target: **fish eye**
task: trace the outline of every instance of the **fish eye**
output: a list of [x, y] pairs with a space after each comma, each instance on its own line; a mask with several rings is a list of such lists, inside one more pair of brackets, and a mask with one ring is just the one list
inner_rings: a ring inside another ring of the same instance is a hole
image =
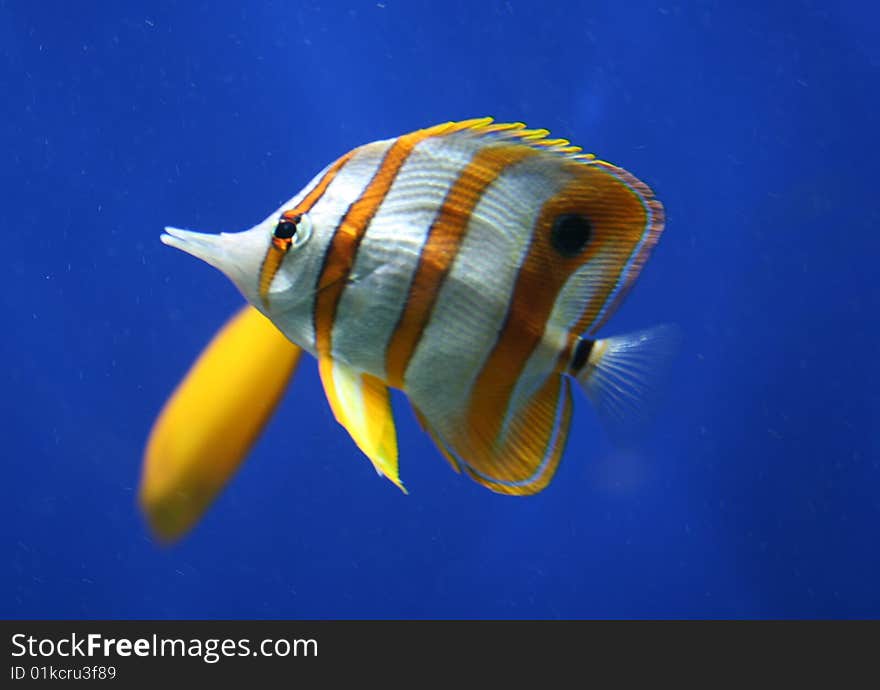
[[297, 232], [297, 227], [301, 219], [301, 215], [296, 215], [289, 217], [282, 215], [277, 224], [273, 233], [275, 238], [281, 240], [290, 240]]
[[566, 258], [572, 258], [580, 254], [590, 241], [592, 234], [592, 226], [588, 218], [580, 214], [563, 214], [556, 218], [551, 233], [551, 243], [554, 249], [562, 256]]

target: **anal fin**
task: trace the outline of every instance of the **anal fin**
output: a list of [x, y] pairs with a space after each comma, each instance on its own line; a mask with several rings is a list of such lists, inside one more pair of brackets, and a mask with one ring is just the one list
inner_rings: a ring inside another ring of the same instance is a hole
[[435, 445], [456, 473], [461, 473], [461, 468], [458, 461], [450, 450], [446, 446], [444, 441], [427, 420], [425, 416], [415, 404], [413, 404], [413, 410], [423, 430], [428, 434]]
[[[512, 495], [526, 495], [538, 493], [549, 484], [559, 464], [568, 435], [572, 412], [572, 404], [570, 380], [555, 372], [541, 384], [534, 395], [512, 414], [510, 422], [502, 434], [503, 420], [471, 415], [462, 423], [443, 424], [441, 420], [433, 420], [422, 410], [419, 415], [424, 418], [424, 425], [442, 453], [456, 467], [460, 467], [471, 479], [497, 493]], [[470, 401], [478, 405], [481, 401]]]
[[322, 357], [319, 362], [319, 371], [328, 401], [336, 419], [349, 433], [357, 445], [368, 457], [379, 474], [386, 477], [406, 493], [405, 489], [399, 478], [396, 430], [388, 387], [377, 378], [369, 374], [357, 371], [328, 357]]

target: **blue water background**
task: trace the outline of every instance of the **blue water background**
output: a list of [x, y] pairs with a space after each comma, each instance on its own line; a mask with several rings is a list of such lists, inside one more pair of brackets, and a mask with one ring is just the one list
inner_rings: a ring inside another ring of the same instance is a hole
[[[879, 10], [870, 2], [410, 2], [0, 2], [0, 225], [3, 267], [0, 397], [3, 431], [0, 495], [0, 615], [7, 618], [840, 617], [880, 617], [880, 399], [878, 395], [878, 208]], [[605, 331], [614, 334], [672, 320], [686, 335], [653, 430], [634, 448], [621, 453], [606, 440], [586, 399], [579, 395], [567, 454], [551, 487], [527, 499], [498, 496], [451, 472], [397, 396], [402, 475], [410, 496], [380, 478], [330, 415], [312, 361], [306, 361], [249, 460], [196, 530], [174, 549], [159, 548], [150, 538], [134, 501], [144, 441], [158, 408], [211, 335], [242, 302], [232, 285], [214, 270], [158, 242], [164, 224], [215, 232], [246, 229], [290, 197], [329, 161], [359, 144], [440, 122], [485, 115], [547, 128], [636, 173], [653, 187], [668, 209], [667, 230], [638, 284]]]

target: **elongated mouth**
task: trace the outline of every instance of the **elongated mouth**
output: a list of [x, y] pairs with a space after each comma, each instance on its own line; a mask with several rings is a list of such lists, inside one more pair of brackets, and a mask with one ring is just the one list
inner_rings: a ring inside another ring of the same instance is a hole
[[[203, 261], [225, 274], [254, 305], [261, 309], [266, 306], [266, 289], [260, 290], [259, 277], [264, 266], [269, 245], [266, 228], [257, 225], [250, 230], [238, 233], [205, 234], [167, 226], [160, 239], [165, 245], [178, 249]], [[292, 288], [272, 297], [273, 301], [278, 300], [277, 308], [291, 309], [308, 300], [313, 299], [315, 294], [342, 280], [360, 280], [364, 275], [356, 277], [343, 276], [329, 283], [306, 290], [300, 284], [294, 293]]]
[[171, 227], [166, 227], [164, 232], [159, 239], [165, 244], [185, 252], [223, 271], [223, 266], [226, 250], [222, 235], [199, 233]]

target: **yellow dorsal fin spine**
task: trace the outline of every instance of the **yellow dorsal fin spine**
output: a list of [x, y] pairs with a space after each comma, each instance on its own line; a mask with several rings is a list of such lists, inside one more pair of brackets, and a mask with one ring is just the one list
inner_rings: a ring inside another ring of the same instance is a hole
[[550, 132], [546, 129], [529, 129], [523, 122], [503, 123], [496, 122], [490, 117], [485, 117], [446, 123], [436, 127], [437, 135], [460, 132], [471, 132], [476, 136], [490, 135], [539, 149], [563, 155], [578, 162], [591, 163], [596, 160], [595, 155], [590, 153], [582, 153], [582, 147], [573, 144], [566, 138], [549, 138]]

